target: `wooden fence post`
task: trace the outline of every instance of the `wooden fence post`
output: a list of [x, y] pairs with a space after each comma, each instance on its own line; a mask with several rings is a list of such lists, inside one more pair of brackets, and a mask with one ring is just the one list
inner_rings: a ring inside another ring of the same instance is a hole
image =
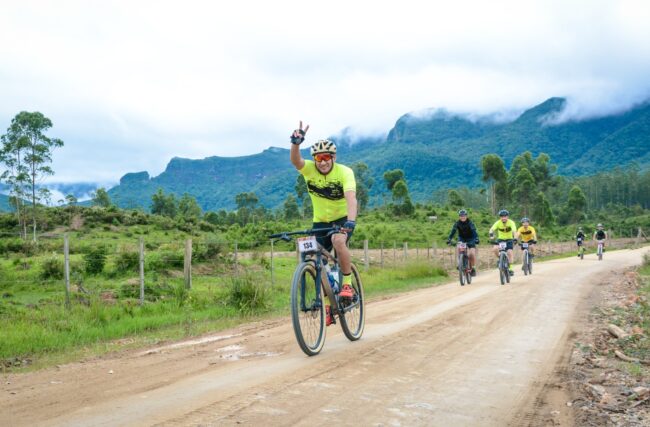
[[396, 241], [394, 241], [393, 244], [393, 265], [397, 264], [396, 263]]
[[403, 245], [404, 261], [406, 261], [408, 256], [408, 242], [404, 242]]
[[364, 269], [366, 272], [369, 268], [369, 256], [368, 245], [368, 241], [366, 238], [363, 243], [364, 247]]
[[380, 265], [383, 270], [384, 267], [384, 244], [382, 240], [380, 248]]
[[191, 263], [192, 261], [192, 240], [187, 238], [185, 248], [184, 266], [185, 284], [185, 289], [191, 289], [192, 285]]
[[270, 244], [271, 243], [270, 263], [271, 280], [271, 284], [274, 285], [274, 242], [271, 238]]
[[70, 309], [70, 274], [69, 251], [69, 238], [67, 232], [64, 235], [64, 265], [65, 287], [65, 305], [66, 309]]
[[140, 285], [140, 302], [139, 300], [140, 305], [144, 305], [144, 264], [145, 260], [144, 255], [144, 239], [140, 236], [139, 243], [139, 263]]
[[234, 269], [236, 273], [238, 269], [238, 243], [236, 240], [234, 243]]

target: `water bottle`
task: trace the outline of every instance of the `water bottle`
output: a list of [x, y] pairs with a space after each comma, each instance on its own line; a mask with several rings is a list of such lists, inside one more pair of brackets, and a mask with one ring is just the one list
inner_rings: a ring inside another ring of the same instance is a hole
[[326, 264], [325, 267], [330, 284], [332, 289], [334, 293], [337, 293], [339, 290], [337, 281], [338, 277], [338, 272], [336, 269], [332, 269], [329, 264]]

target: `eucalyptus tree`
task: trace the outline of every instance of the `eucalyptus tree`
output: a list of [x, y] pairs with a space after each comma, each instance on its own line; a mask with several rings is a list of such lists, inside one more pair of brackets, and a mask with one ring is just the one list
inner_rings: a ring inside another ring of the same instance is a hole
[[[54, 171], [49, 165], [52, 161], [52, 153], [53, 149], [64, 145], [63, 141], [57, 138], [51, 138], [44, 134], [53, 126], [51, 120], [39, 112], [32, 112], [22, 111], [13, 118], [7, 132], [3, 137], [3, 162], [7, 164], [4, 156], [10, 156], [17, 169], [14, 177], [21, 188], [26, 185], [28, 193], [31, 197], [31, 212], [33, 240], [36, 241], [37, 213], [40, 199], [37, 195], [38, 191], [37, 187], [43, 178], [53, 175]], [[19, 198], [25, 195], [21, 189], [15, 196]]]

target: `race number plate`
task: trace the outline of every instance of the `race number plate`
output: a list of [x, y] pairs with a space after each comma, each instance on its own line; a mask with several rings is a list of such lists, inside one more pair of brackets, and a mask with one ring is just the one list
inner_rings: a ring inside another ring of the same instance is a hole
[[527, 247], [528, 249], [529, 244], [528, 246], [528, 243], [523, 243], [521, 244], [522, 248], [526, 249]]
[[577, 238], [577, 242], [582, 242], [583, 239], [581, 238]]
[[507, 242], [499, 242], [499, 247], [501, 250], [505, 250], [507, 247]]
[[312, 252], [317, 251], [318, 246], [317, 245], [317, 241], [315, 236], [307, 236], [309, 237], [304, 237], [296, 239], [299, 253]]
[[464, 242], [459, 242], [458, 245], [459, 250], [462, 251], [466, 250], [467, 246], [468, 245]]

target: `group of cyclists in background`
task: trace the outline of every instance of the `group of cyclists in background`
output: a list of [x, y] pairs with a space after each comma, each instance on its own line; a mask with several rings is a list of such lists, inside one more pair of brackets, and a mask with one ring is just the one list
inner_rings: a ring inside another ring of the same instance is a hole
[[[521, 219], [521, 226], [517, 228], [516, 223], [510, 219], [510, 212], [504, 209], [498, 212], [499, 218], [489, 230], [489, 236], [493, 246], [494, 255], [498, 254], [500, 242], [505, 242], [508, 259], [511, 266], [514, 260], [513, 252], [514, 246], [518, 244], [523, 249], [527, 249], [531, 258], [535, 256], [535, 246], [537, 242], [537, 233], [527, 216]], [[458, 241], [466, 244], [472, 276], [476, 275], [475, 265], [476, 261], [476, 247], [479, 243], [479, 236], [475, 224], [468, 218], [468, 210], [462, 209], [458, 211], [459, 219], [453, 224], [447, 240], [447, 245], [452, 245], [453, 238], [458, 232]], [[600, 222], [591, 239], [603, 247], [608, 238], [607, 233]], [[583, 254], [586, 237], [582, 227], [579, 227], [575, 237], [578, 248], [578, 258]], [[514, 271], [510, 268], [509, 275], [513, 275]]]

